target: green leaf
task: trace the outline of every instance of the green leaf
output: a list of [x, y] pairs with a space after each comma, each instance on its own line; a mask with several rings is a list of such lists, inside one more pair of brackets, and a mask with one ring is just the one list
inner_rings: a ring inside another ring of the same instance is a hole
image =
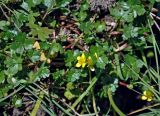
[[4, 83], [5, 79], [5, 75], [3, 71], [0, 71], [0, 83]]
[[123, 15], [123, 19], [127, 22], [132, 22], [134, 20], [134, 16], [133, 13], [127, 13]]
[[49, 29], [47, 28], [49, 27], [41, 27], [38, 25], [32, 23], [28, 23], [28, 25], [31, 29], [31, 32], [34, 37], [38, 35], [38, 38], [42, 41], [44, 41], [49, 38], [49, 34], [52, 34], [53, 30]]
[[32, 1], [34, 5], [38, 5], [43, 1], [41, 0], [32, 0]]
[[99, 56], [96, 64], [97, 67], [101, 69], [105, 69], [105, 67], [108, 62], [108, 58], [104, 55], [103, 54], [100, 58]]
[[23, 1], [23, 2], [20, 6], [27, 11], [30, 11], [30, 8], [27, 2]]
[[144, 7], [139, 5], [136, 5], [132, 8], [134, 8], [134, 11], [135, 9], [138, 15], [139, 16], [144, 15], [145, 11]]
[[135, 72], [138, 73], [140, 72], [140, 68], [144, 67], [143, 66], [143, 62], [140, 60], [139, 60], [135, 57], [128, 54], [126, 55], [124, 61], [125, 59], [125, 62], [123, 66], [120, 67], [122, 67], [122, 71], [126, 81], [128, 78], [132, 78], [133, 80], [137, 80], [138, 78], [135, 73]]
[[26, 48], [27, 51], [28, 49], [32, 49], [33, 44], [33, 40], [31, 39], [27, 39], [25, 34], [23, 33], [19, 33], [16, 37], [14, 42], [12, 42], [11, 46], [11, 50], [13, 53], [17, 53], [22, 54]]
[[85, 3], [81, 5], [80, 9], [82, 10], [80, 11], [84, 11], [89, 9], [89, 5], [86, 1]]
[[81, 74], [80, 70], [72, 68], [72, 69], [69, 70], [67, 74], [68, 83], [69, 82], [75, 82], [76, 80], [80, 80], [79, 79], [81, 75]]
[[16, 74], [17, 72], [22, 70], [22, 61], [23, 61], [21, 57], [16, 56], [12, 56], [14, 57], [8, 58], [6, 59], [4, 63], [6, 65], [7, 69], [6, 71], [5, 69], [5, 74], [9, 76], [10, 77]]
[[31, 59], [32, 63], [33, 62], [39, 61], [40, 57], [40, 55], [39, 51], [38, 51], [33, 50], [29, 51], [27, 55], [28, 55], [29, 59]]
[[40, 81], [41, 78], [46, 78], [50, 76], [50, 69], [49, 71], [48, 67], [43, 67], [39, 68], [36, 72], [31, 71], [28, 75], [29, 77], [29, 81], [27, 82], [31, 83], [36, 81]]
[[124, 40], [126, 40], [130, 38], [133, 38], [138, 36], [138, 32], [139, 28], [137, 27], [135, 27], [130, 24], [129, 25], [125, 25], [124, 27], [124, 31], [122, 32], [124, 32], [122, 36]]
[[37, 28], [39, 26], [33, 23], [36, 21], [35, 17], [37, 17], [41, 14], [38, 12], [36, 12], [30, 11], [27, 17], [28, 17], [28, 19], [29, 23], [25, 24], [31, 28]]
[[63, 47], [60, 45], [62, 44], [56, 43], [55, 42], [50, 45], [51, 46], [50, 51], [50, 55], [53, 55], [58, 52], [63, 53]]
[[47, 42], [40, 42], [40, 46], [42, 50], [48, 50], [50, 48], [51, 44]]
[[3, 30], [4, 30], [5, 25], [6, 26], [9, 26], [10, 23], [8, 21], [2, 20], [0, 22], [0, 29]]
[[142, 68], [144, 65], [143, 61], [139, 59], [136, 61], [136, 63], [138, 68]]
[[75, 88], [73, 83], [71, 82], [67, 83], [67, 87], [66, 85], [67, 89], [68, 90], [73, 90]]
[[98, 26], [96, 28], [97, 32], [101, 32], [106, 29], [106, 27], [104, 23], [100, 23], [102, 24], [98, 24]]
[[90, 32], [94, 30], [91, 30], [94, 28], [93, 24], [89, 21], [87, 22], [83, 22], [81, 23], [79, 29], [80, 27], [80, 30], [84, 32], [85, 34], [92, 33]]
[[33, 47], [33, 40], [31, 39], [26, 39], [24, 43], [24, 49], [27, 50], [34, 48]]
[[56, 4], [55, 2], [57, 1], [53, 0], [43, 0], [43, 4], [49, 8], [50, 7]]
[[75, 96], [75, 95], [70, 92], [72, 91], [67, 90], [66, 92], [65, 90], [64, 96], [69, 100], [73, 99]]
[[36, 73], [35, 72], [36, 78], [36, 80], [40, 80], [38, 79], [43, 78], [49, 77], [50, 73], [50, 69], [49, 71], [48, 67], [41, 67], [41, 69], [40, 67]]
[[84, 11], [80, 11], [80, 12], [78, 16], [80, 21], [84, 21], [86, 19], [87, 15], [88, 14]]
[[55, 71], [52, 75], [54, 80], [57, 80], [65, 75], [65, 71], [63, 70], [61, 70], [57, 69], [56, 72]]
[[53, 20], [50, 24], [50, 26], [54, 27], [52, 28], [56, 27], [57, 22], [55, 21], [57, 20]]
[[78, 62], [74, 60], [77, 59], [77, 58], [80, 53], [78, 50], [70, 51], [72, 50], [67, 50], [65, 53], [65, 57], [66, 55], [65, 60], [65, 66], [70, 67], [72, 67], [74, 65], [76, 64], [74, 63]]
[[110, 12], [112, 16], [114, 16], [115, 19], [119, 19], [123, 16], [121, 15], [124, 14], [123, 10], [119, 10], [118, 8], [110, 8]]
[[34, 5], [33, 0], [26, 0], [26, 2], [30, 8], [33, 7], [35, 7], [35, 3]]
[[17, 98], [13, 99], [13, 105], [17, 108], [22, 106], [22, 99], [19, 98], [15, 99]]
[[73, 0], [57, 0], [59, 1], [55, 1], [57, 2], [57, 6], [64, 7], [65, 7]]

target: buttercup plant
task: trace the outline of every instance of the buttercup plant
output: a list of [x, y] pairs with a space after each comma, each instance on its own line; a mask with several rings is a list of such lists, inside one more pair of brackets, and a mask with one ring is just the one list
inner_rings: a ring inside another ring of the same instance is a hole
[[[0, 115], [30, 115], [34, 116], [40, 113], [48, 116], [57, 115], [78, 116], [82, 115], [109, 116], [116, 115], [123, 116], [136, 114], [137, 115], [160, 115], [159, 107], [160, 105], [160, 82], [159, 57], [160, 51], [159, 44], [159, 19], [159, 8], [157, 8], [160, 4], [157, 0], [136, 0], [0, 0], [0, 11], [1, 15], [0, 19], [0, 107], [1, 111]], [[106, 8], [100, 8], [106, 5], [102, 3], [109, 3]], [[142, 104], [138, 104], [137, 100], [141, 100]], [[154, 53], [149, 56], [150, 52]], [[30, 104], [28, 108], [28, 103]]]
[[[78, 67], [78, 68], [82, 66], [83, 69], [86, 65], [87, 65], [87, 66], [91, 71], [95, 71], [94, 64], [93, 60], [91, 56], [88, 56], [87, 59], [84, 53], [82, 53], [82, 55], [77, 57], [78, 62], [76, 63], [76, 67]], [[97, 52], [96, 54], [95, 52], [95, 56], [98, 61], [98, 59]]]
[[86, 57], [84, 53], [82, 53], [82, 55], [77, 57], [78, 63], [77, 61], [76, 67], [78, 67], [78, 68], [82, 66], [83, 69], [86, 65]]
[[33, 48], [35, 48], [37, 50], [41, 49], [40, 48], [39, 42], [37, 41], [36, 41], [33, 46]]
[[144, 92], [143, 90], [143, 95], [141, 97], [142, 100], [145, 100], [149, 102], [153, 100], [154, 96], [154, 94], [149, 90], [145, 90]]

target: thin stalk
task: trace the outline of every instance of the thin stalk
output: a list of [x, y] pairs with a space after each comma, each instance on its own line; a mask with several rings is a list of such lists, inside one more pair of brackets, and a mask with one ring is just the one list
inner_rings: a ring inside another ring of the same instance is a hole
[[[55, 113], [53, 112], [51, 108], [48, 107], [46, 104], [44, 104], [45, 102], [42, 101], [43, 102], [43, 104], [41, 104], [41, 107], [43, 108], [44, 111], [46, 111], [46, 113], [48, 113], [50, 116], [55, 116]], [[33, 97], [30, 96], [28, 96], [29, 98], [35, 102], [37, 101]], [[29, 91], [30, 93], [32, 93], [32, 96], [34, 93], [32, 91], [27, 88], [28, 90], [27, 91]], [[38, 99], [38, 96], [36, 95], [33, 96], [36, 97]], [[44, 105], [45, 105], [45, 106]], [[47, 108], [46, 108], [47, 107]]]
[[[7, 20], [10, 22], [10, 18], [9, 18], [1, 6], [0, 4], [0, 8]], [[16, 16], [12, 10], [3, 3], [1, 3], [7, 10], [11, 12]], [[14, 25], [19, 32], [21, 32], [21, 30], [13, 20], [11, 20], [11, 23], [12, 21]]]
[[142, 58], [144, 62], [143, 65], [147, 68], [149, 76], [150, 77], [152, 78], [155, 83], [157, 83], [157, 81], [154, 77], [154, 75], [153, 77], [148, 66], [146, 58], [143, 51], [141, 49]]
[[115, 54], [115, 60], [117, 68], [117, 72], [120, 78], [120, 79], [124, 80], [124, 78], [121, 71], [121, 66], [120, 65], [119, 58], [118, 54]]
[[101, 76], [102, 72], [100, 71], [97, 75], [97, 77], [94, 77], [91, 81], [90, 85], [88, 87], [78, 98], [72, 105], [70, 109], [66, 110], [68, 111], [72, 111], [70, 110], [73, 109], [80, 103], [78, 102], [82, 102], [81, 101], [89, 92], [94, 85], [97, 81], [100, 76]]
[[[98, 111], [97, 110], [95, 98], [94, 91], [94, 87], [91, 88], [92, 99], [92, 103], [94, 111], [96, 115], [97, 116], [98, 116]], [[90, 81], [91, 83], [92, 75], [91, 77], [91, 72], [90, 68], [88, 68], [89, 72], [89, 75]]]
[[[158, 57], [157, 53], [158, 55], [156, 48], [156, 42], [153, 31], [152, 30], [151, 25], [149, 20], [148, 18], [148, 23], [152, 34], [152, 38], [154, 50], [155, 55], [156, 65], [158, 76], [160, 74], [159, 71], [159, 65], [158, 61]], [[158, 78], [158, 83], [160, 83], [160, 78]], [[160, 85], [159, 87], [159, 92], [160, 90]]]
[[120, 116], [126, 116], [117, 106], [114, 101], [112, 97], [112, 92], [110, 88], [108, 90], [108, 97], [111, 104], [113, 108], [119, 115]]
[[[59, 103], [57, 103], [54, 99], [50, 100], [49, 97], [50, 97], [48, 92], [47, 92], [37, 84], [36, 83], [32, 83], [35, 85], [42, 91], [44, 92], [46, 96], [44, 97], [50, 102], [52, 102], [60, 109], [65, 113], [70, 116], [72, 116], [72, 114], [67, 111], [61, 106], [60, 107]], [[68, 104], [67, 106], [67, 104], [63, 102], [66, 106], [70, 108]], [[51, 97], [54, 98], [52, 94], [51, 93]], [[63, 101], [61, 100], [60, 100], [61, 102]], [[72, 110], [73, 110], [73, 109], [72, 108]], [[74, 112], [75, 112], [75, 111], [74, 110]]]
[[44, 97], [44, 93], [41, 91], [39, 96], [38, 97], [38, 98], [32, 111], [30, 115], [31, 116], [36, 116], [37, 113], [41, 105], [41, 103]]
[[134, 114], [148, 109], [151, 108], [155, 107], [160, 105], [160, 103], [158, 103], [156, 104], [142, 108], [134, 111], [126, 115], [130, 116], [128, 115], [133, 115]]
[[12, 96], [24, 88], [26, 86], [21, 85], [19, 88], [7, 96], [3, 98], [0, 99], [0, 103], [1, 102]]
[[149, 90], [154, 93], [154, 94], [160, 102], [160, 97], [157, 95], [156, 90], [151, 87], [146, 81], [139, 76], [140, 75], [136, 73], [128, 64], [124, 62], [129, 69], [138, 77]]
[[[94, 77], [91, 81], [90, 85], [89, 86], [86, 90], [87, 91], [84, 91], [72, 105], [71, 108], [73, 109], [80, 103], [78, 102], [82, 102], [81, 101], [89, 92], [93, 86], [97, 81], [98, 80], [97, 77]], [[72, 110], [70, 109], [66, 110], [68, 111]]]

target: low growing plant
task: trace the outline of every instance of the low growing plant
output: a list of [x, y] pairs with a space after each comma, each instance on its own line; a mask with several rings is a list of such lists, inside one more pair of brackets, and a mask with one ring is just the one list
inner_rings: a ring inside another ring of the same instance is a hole
[[[159, 108], [160, 92], [160, 76], [159, 59], [160, 53], [158, 36], [159, 28], [159, 11], [154, 7], [159, 5], [159, 1], [151, 0], [140, 0], [135, 2], [134, 0], [120, 0], [109, 2], [106, 7], [98, 2], [83, 0], [34, 0], [0, 0], [0, 13], [1, 11], [0, 23], [0, 105], [3, 115], [65, 115], [118, 115], [122, 116], [129, 115], [149, 115], [160, 114]], [[157, 34], [154, 29], [158, 30]], [[113, 2], [115, 4], [109, 4]]]

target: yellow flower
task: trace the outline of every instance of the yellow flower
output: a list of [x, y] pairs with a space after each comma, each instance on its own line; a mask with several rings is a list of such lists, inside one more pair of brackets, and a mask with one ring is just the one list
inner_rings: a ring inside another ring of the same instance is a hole
[[41, 51], [40, 61], [46, 61], [47, 59], [44, 53], [42, 52]]
[[151, 91], [147, 90], [145, 91], [144, 91], [142, 96], [141, 97], [142, 100], [147, 100], [149, 102], [153, 100], [154, 95]]
[[36, 41], [33, 46], [33, 48], [36, 48], [34, 49], [39, 50], [40, 49], [40, 45], [39, 45], [38, 41]]
[[47, 59], [47, 63], [50, 64], [51, 62], [51, 60], [49, 59]]
[[86, 58], [84, 52], [82, 55], [77, 57], [78, 63], [77, 61], [76, 67], [81, 67], [81, 65], [83, 69], [84, 68], [86, 64]]
[[40, 59], [40, 61], [46, 61], [49, 65], [51, 62], [51, 61], [48, 57], [47, 59], [44, 53], [45, 52], [41, 52]]
[[88, 67], [89, 67], [91, 71], [95, 71], [95, 68], [92, 66], [94, 65], [92, 59], [90, 55], [87, 60]]

